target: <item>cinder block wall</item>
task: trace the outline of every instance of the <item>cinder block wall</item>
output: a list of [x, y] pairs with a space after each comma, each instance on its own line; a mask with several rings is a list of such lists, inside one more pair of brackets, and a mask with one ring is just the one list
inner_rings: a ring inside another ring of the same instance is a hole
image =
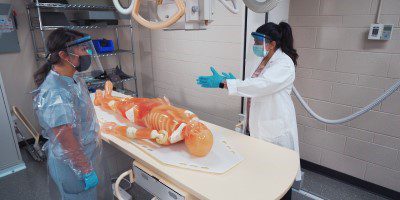
[[[11, 4], [17, 15], [18, 29], [17, 31], [20, 50], [19, 52], [13, 53], [0, 54], [0, 70], [4, 85], [10, 109], [13, 106], [17, 106], [31, 122], [38, 129], [38, 123], [34, 113], [32, 110], [32, 100], [33, 96], [29, 93], [35, 89], [33, 78], [33, 75], [37, 68], [34, 57], [33, 51], [33, 47], [26, 13], [25, 2], [23, 1], [0, 0], [0, 4], [6, 3]], [[31, 139], [31, 136], [24, 127], [19, 124], [19, 128], [25, 133], [24, 136]]]
[[[381, 22], [394, 24], [395, 28], [391, 40], [386, 42], [367, 40], [369, 25], [375, 21], [379, 0], [291, 0], [290, 23], [293, 27], [296, 47], [300, 56], [295, 85], [306, 99], [310, 106], [323, 116], [329, 118], [340, 118], [358, 110], [380, 95], [400, 77], [400, 0], [383, 0]], [[301, 107], [295, 99], [299, 130], [301, 158], [394, 190], [400, 191], [400, 91], [396, 93], [372, 111], [354, 121], [341, 125], [326, 125], [318, 122], [312, 118]]]
[[168, 97], [174, 105], [192, 110], [195, 113], [202, 119], [232, 129], [236, 123], [237, 116], [240, 112], [241, 99], [238, 97], [228, 96], [226, 91], [219, 89], [206, 89], [202, 88], [196, 84], [196, 80], [199, 75], [212, 75], [208, 67], [213, 66], [219, 71], [231, 72], [238, 77], [242, 77], [243, 44], [244, 18], [244, 6], [240, 4], [241, 13], [237, 15], [232, 14], [227, 10], [217, 1], [215, 4], [215, 21], [208, 26], [207, 30], [195, 31], [171, 31], [155, 30], [149, 31], [143, 28], [141, 39], [145, 39], [140, 42], [144, 52], [142, 52], [142, 70], [143, 92], [145, 96]]
[[[168, 97], [174, 105], [192, 110], [202, 119], [232, 129], [236, 123], [237, 116], [240, 112], [240, 98], [228, 96], [226, 91], [218, 89], [204, 89], [196, 84], [197, 75], [210, 75], [209, 67], [213, 66], [220, 71], [231, 72], [238, 77], [242, 77], [242, 48], [244, 24], [243, 20], [244, 8], [240, 3], [242, 13], [237, 15], [230, 14], [220, 3], [216, 1], [215, 20], [207, 30], [197, 31], [152, 31], [138, 24], [134, 32], [135, 40], [135, 63], [137, 67], [136, 71], [138, 78], [139, 95], [146, 97]], [[103, 141], [104, 151], [104, 157], [107, 161], [107, 166], [111, 177], [115, 178], [131, 167], [133, 159], [109, 144]], [[121, 46], [127, 50], [130, 46], [128, 33], [123, 32], [121, 36]], [[143, 1], [141, 13], [144, 18], [148, 19], [147, 1]], [[125, 71], [131, 73], [133, 69], [127, 67]], [[124, 60], [129, 64], [130, 59]]]

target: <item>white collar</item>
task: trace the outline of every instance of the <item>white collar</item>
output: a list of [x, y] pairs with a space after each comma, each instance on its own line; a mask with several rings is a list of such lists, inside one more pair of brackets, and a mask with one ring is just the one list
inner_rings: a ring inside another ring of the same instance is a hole
[[278, 48], [268, 62], [267, 65], [274, 62], [275, 61], [280, 57], [283, 52], [282, 52], [281, 48]]

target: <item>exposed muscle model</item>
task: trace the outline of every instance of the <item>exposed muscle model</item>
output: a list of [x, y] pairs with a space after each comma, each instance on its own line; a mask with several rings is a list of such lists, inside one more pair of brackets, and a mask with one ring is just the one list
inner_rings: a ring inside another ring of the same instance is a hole
[[119, 126], [115, 123], [111, 122], [102, 124], [102, 131], [109, 134], [120, 135], [132, 139], [151, 139], [161, 145], [170, 145], [183, 140], [190, 154], [197, 156], [204, 156], [208, 154], [212, 147], [213, 143], [213, 136], [209, 129], [204, 124], [200, 122], [198, 117], [191, 111], [172, 106], [167, 99], [153, 98], [137, 98], [129, 97], [125, 98], [115, 97], [111, 95], [113, 84], [107, 80], [104, 91], [98, 90], [96, 92], [94, 102], [95, 106], [101, 106], [102, 109], [121, 116], [132, 123], [144, 128], [136, 128], [132, 126]]

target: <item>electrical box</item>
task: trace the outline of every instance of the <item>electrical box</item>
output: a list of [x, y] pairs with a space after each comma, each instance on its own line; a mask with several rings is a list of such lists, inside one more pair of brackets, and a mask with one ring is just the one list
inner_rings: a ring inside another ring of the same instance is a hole
[[371, 24], [369, 32], [368, 39], [373, 40], [390, 40], [393, 30], [393, 25], [391, 24]]
[[11, 4], [0, 3], [0, 54], [5, 53], [15, 53], [20, 52], [20, 47], [18, 39], [17, 28], [18, 30], [18, 24], [16, 20], [16, 14], [13, 9], [11, 5]]
[[[186, 31], [195, 30], [205, 30], [210, 23], [213, 22], [214, 8], [214, 0], [185, 0], [185, 14], [174, 24], [162, 30], [188, 30]], [[161, 5], [154, 1], [148, 1], [149, 17], [152, 22], [166, 21], [177, 12], [177, 7], [174, 0], [163, 0]]]

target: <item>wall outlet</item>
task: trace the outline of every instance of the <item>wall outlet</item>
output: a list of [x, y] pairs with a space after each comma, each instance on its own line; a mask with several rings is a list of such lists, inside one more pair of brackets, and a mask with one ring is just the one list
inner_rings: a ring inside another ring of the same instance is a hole
[[368, 37], [369, 40], [390, 40], [393, 30], [393, 25], [391, 24], [371, 24]]

